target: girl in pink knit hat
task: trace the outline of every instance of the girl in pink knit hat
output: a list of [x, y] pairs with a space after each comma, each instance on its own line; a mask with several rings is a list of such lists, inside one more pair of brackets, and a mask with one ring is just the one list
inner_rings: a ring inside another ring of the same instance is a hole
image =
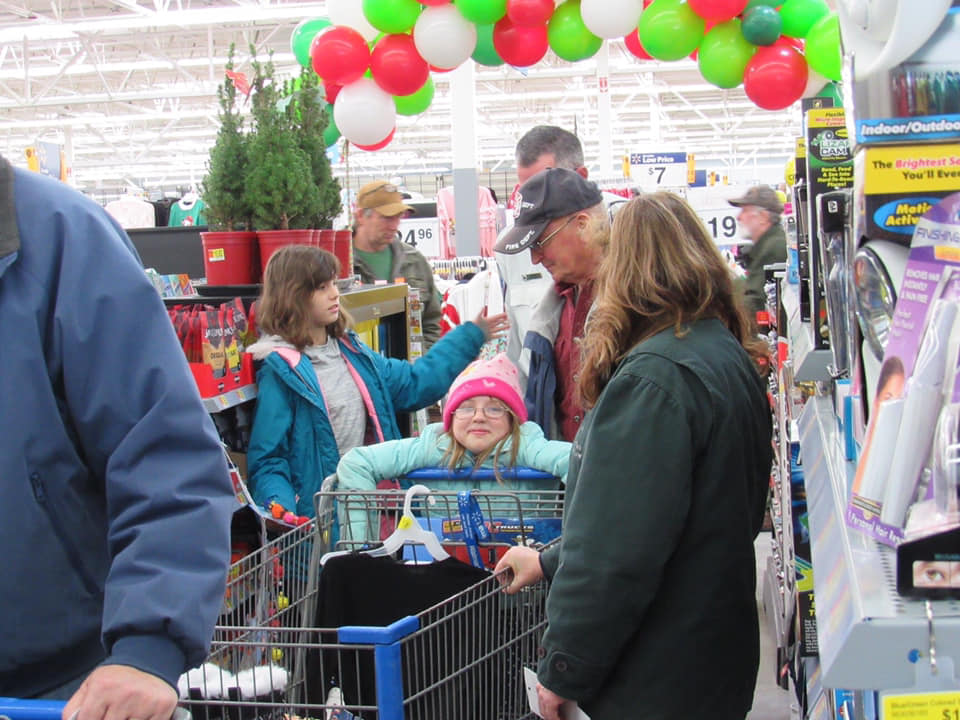
[[[452, 470], [490, 468], [494, 470], [495, 482], [471, 477], [429, 481], [431, 490], [505, 489], [558, 490], [557, 480], [506, 480], [500, 473], [501, 468], [527, 467], [549, 473], [565, 483], [571, 446], [568, 442], [547, 440], [538, 424], [527, 422], [527, 414], [519, 384], [517, 369], [504, 353], [492, 358], [473, 362], [453, 381], [443, 409], [443, 423], [429, 424], [418, 437], [354, 448], [342, 457], [337, 469], [338, 490], [374, 491], [380, 481], [401, 476], [413, 470], [428, 467], [446, 467]], [[380, 539], [368, 537], [367, 518], [351, 518], [343, 536], [355, 541]]]

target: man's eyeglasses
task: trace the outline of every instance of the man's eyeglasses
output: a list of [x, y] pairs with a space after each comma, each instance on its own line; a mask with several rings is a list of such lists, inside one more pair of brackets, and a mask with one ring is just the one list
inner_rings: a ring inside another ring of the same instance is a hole
[[542, 251], [552, 239], [576, 218], [576, 214], [570, 216], [567, 220], [556, 229], [547, 235], [547, 236], [534, 241], [530, 247], [531, 250]]
[[489, 419], [498, 419], [504, 417], [508, 410], [502, 406], [496, 405], [489, 405], [482, 408], [477, 408], [473, 406], [465, 405], [460, 405], [454, 410], [454, 414], [457, 418], [462, 419], [473, 418], [477, 410], [481, 410], [484, 416]]
[[362, 192], [358, 196], [358, 200], [364, 196], [383, 191], [391, 193], [400, 192], [396, 185], [389, 183], [384, 183], [386, 184], [379, 185], [373, 188], [368, 189]]

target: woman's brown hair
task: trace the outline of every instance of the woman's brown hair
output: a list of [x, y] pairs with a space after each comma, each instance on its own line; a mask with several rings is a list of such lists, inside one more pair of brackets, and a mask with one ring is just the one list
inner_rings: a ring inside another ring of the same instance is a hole
[[[312, 246], [292, 245], [280, 248], [270, 257], [264, 276], [263, 288], [257, 311], [257, 322], [264, 331], [279, 336], [300, 350], [312, 343], [311, 296], [315, 290], [328, 283], [336, 281], [339, 271], [339, 261], [332, 253]], [[353, 323], [350, 316], [341, 308], [337, 321], [325, 327], [328, 337], [342, 338]]]
[[673, 326], [678, 337], [684, 335], [686, 325], [702, 318], [718, 317], [763, 370], [770, 356], [767, 344], [756, 336], [745, 309], [735, 294], [730, 270], [700, 219], [683, 199], [670, 193], [659, 192], [637, 196], [622, 207], [615, 217], [608, 246], [598, 271], [596, 298], [582, 345], [583, 359], [578, 388], [585, 407], [592, 407], [620, 362], [637, 343]]

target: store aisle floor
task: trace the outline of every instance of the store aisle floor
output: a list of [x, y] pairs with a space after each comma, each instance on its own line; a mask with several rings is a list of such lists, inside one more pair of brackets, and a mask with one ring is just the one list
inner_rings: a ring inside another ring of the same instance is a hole
[[760, 533], [755, 543], [758, 582], [757, 595], [760, 618], [761, 658], [752, 711], [747, 715], [747, 720], [790, 720], [792, 695], [789, 691], [781, 689], [776, 683], [774, 678], [776, 661], [776, 645], [770, 628], [770, 624], [764, 613], [761, 599], [763, 575], [771, 550], [770, 533], [766, 531]]

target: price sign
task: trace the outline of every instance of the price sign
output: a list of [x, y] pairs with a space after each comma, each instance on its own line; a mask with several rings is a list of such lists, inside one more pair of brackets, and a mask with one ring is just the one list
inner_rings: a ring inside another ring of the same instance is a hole
[[401, 220], [398, 231], [400, 240], [405, 243], [414, 247], [426, 257], [440, 257], [440, 251], [438, 230], [440, 221], [435, 217], [431, 218], [423, 218], [409, 217]]
[[899, 695], [886, 695], [882, 697], [881, 710], [880, 716], [881, 720], [960, 720], [960, 692], [952, 691]]
[[677, 153], [630, 153], [630, 172], [632, 181], [645, 190], [664, 188], [686, 187], [688, 183], [688, 175], [687, 152]]
[[738, 208], [729, 206], [725, 208], [705, 208], [696, 210], [698, 215], [717, 244], [723, 246], [741, 244], [749, 241], [740, 237], [736, 217], [739, 212]]

